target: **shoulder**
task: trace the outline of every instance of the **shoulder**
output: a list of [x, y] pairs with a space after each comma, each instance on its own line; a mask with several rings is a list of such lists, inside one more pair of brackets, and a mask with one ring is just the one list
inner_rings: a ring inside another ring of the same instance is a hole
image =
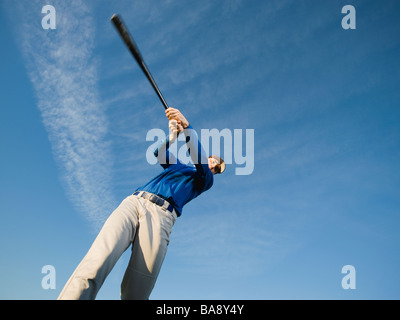
[[213, 184], [214, 180], [214, 176], [211, 171], [212, 170], [208, 170], [208, 171], [205, 176], [205, 186], [204, 191], [205, 191], [211, 188]]
[[201, 193], [206, 191], [212, 187], [214, 178], [212, 172], [208, 169], [205, 173], [204, 175], [196, 175], [196, 186], [198, 190]]

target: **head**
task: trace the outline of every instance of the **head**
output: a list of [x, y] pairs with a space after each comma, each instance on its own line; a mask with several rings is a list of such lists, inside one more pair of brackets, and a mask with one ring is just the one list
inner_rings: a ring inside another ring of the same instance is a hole
[[211, 171], [214, 175], [217, 174], [223, 173], [225, 170], [225, 164], [224, 160], [221, 157], [213, 155], [208, 158], [208, 165]]

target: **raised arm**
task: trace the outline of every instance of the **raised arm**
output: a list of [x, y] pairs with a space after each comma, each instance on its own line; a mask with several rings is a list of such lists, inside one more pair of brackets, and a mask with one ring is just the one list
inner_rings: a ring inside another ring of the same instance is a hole
[[198, 176], [204, 178], [209, 177], [212, 181], [212, 173], [209, 168], [208, 161], [208, 157], [206, 152], [203, 148], [199, 140], [196, 132], [191, 126], [188, 121], [178, 109], [173, 108], [169, 108], [165, 111], [169, 120], [176, 120], [178, 124], [182, 126], [184, 133], [186, 137], [187, 146], [189, 150], [190, 156], [193, 162], [196, 167]]
[[177, 159], [169, 150], [170, 145], [172, 145], [176, 139], [179, 133], [183, 130], [182, 125], [178, 124], [176, 120], [170, 120], [169, 125], [170, 133], [166, 140], [162, 140], [159, 144], [154, 153], [158, 161], [164, 169], [168, 167], [172, 164], [177, 164]]

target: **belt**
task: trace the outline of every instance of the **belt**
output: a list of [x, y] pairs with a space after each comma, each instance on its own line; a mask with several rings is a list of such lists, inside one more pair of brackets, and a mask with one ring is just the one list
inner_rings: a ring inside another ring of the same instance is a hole
[[136, 191], [136, 192], [132, 194], [146, 199], [156, 204], [164, 209], [169, 211], [169, 212], [173, 213], [174, 208], [173, 207], [169, 202], [158, 196], [154, 194], [143, 191]]

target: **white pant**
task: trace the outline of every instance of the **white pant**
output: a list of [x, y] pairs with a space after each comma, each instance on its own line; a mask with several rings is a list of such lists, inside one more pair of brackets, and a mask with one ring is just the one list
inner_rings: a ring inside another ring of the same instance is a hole
[[154, 286], [162, 264], [164, 260], [169, 242], [169, 237], [177, 216], [146, 199], [132, 195], [124, 199], [117, 209], [110, 215], [91, 247], [66, 284], [58, 298], [60, 300], [94, 299], [107, 276], [124, 251], [132, 244], [132, 254], [121, 285], [121, 299], [126, 300], [136, 299], [141, 300], [148, 299]]

